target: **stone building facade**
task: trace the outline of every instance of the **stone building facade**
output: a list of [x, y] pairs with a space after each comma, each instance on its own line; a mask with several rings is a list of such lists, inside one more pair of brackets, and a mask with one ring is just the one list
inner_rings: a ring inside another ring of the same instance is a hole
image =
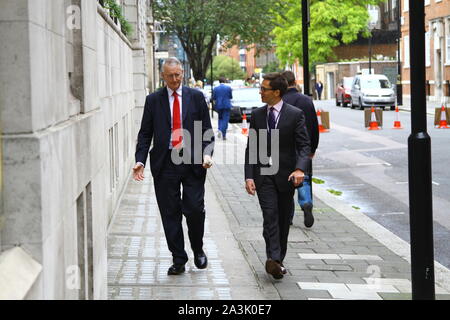
[[[134, 145], [148, 87], [147, 18], [149, 3], [144, 0], [117, 0], [135, 31], [126, 37], [118, 24], [102, 6], [103, 1], [85, 0], [0, 0], [0, 109], [2, 153], [2, 209], [0, 216], [0, 278], [6, 273], [9, 279], [22, 278], [21, 286], [0, 282], [0, 290], [5, 298], [30, 299], [107, 299], [107, 228], [116, 208], [134, 162]], [[34, 266], [24, 270], [11, 268], [19, 260], [22, 265]]]

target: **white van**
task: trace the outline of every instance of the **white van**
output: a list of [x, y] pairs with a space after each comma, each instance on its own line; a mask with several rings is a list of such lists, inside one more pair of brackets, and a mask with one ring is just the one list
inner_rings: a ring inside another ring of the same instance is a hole
[[357, 106], [362, 110], [366, 107], [380, 107], [384, 110], [387, 105], [391, 110], [395, 110], [395, 104], [396, 94], [389, 80], [385, 75], [379, 74], [372, 74], [370, 75], [358, 75], [354, 78], [351, 90], [351, 100], [350, 104], [351, 108]]

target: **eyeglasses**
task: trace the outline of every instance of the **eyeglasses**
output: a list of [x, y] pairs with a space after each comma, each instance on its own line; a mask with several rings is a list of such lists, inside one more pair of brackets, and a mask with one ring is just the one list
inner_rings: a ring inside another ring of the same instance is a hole
[[277, 90], [279, 89], [268, 88], [264, 87], [261, 86], [260, 88], [260, 92], [272, 91]]

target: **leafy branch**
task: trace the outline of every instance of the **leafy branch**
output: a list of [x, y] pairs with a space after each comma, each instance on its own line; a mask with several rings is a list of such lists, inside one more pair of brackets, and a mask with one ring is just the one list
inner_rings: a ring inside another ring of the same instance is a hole
[[123, 13], [123, 8], [114, 0], [102, 0], [104, 1], [100, 1], [101, 5], [106, 9], [109, 10], [110, 16], [115, 20], [120, 22], [121, 30], [122, 31], [124, 35], [129, 36], [131, 35], [133, 31], [133, 27], [132, 26], [126, 19]]

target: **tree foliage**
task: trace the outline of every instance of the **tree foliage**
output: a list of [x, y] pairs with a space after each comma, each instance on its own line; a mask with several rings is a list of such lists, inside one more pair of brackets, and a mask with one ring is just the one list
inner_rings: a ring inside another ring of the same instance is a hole
[[195, 79], [204, 79], [218, 35], [230, 45], [241, 41], [245, 44], [258, 43], [262, 45], [270, 43], [271, 32], [274, 26], [274, 20], [271, 11], [281, 0], [154, 0], [152, 4], [154, 18], [165, 26], [166, 30], [177, 35], [186, 53], [194, 74]]
[[[219, 77], [224, 77], [227, 79], [233, 80], [242, 79], [242, 80], [246, 78], [246, 74], [240, 67], [239, 62], [232, 58], [227, 56], [218, 56], [213, 59], [213, 79], [218, 81]], [[211, 77], [211, 73], [208, 69], [207, 76], [208, 81]]]
[[[368, 29], [369, 15], [367, 8], [369, 4], [376, 5], [386, 0], [310, 0], [309, 50], [311, 64], [327, 61], [334, 56], [332, 49], [342, 44], [347, 44], [356, 40], [360, 34], [368, 38], [370, 33]], [[277, 25], [273, 30], [276, 46], [276, 54], [281, 63], [292, 63], [298, 58], [301, 62], [303, 58], [302, 39], [302, 19], [301, 0], [284, 0], [284, 9], [275, 15], [275, 21]]]

